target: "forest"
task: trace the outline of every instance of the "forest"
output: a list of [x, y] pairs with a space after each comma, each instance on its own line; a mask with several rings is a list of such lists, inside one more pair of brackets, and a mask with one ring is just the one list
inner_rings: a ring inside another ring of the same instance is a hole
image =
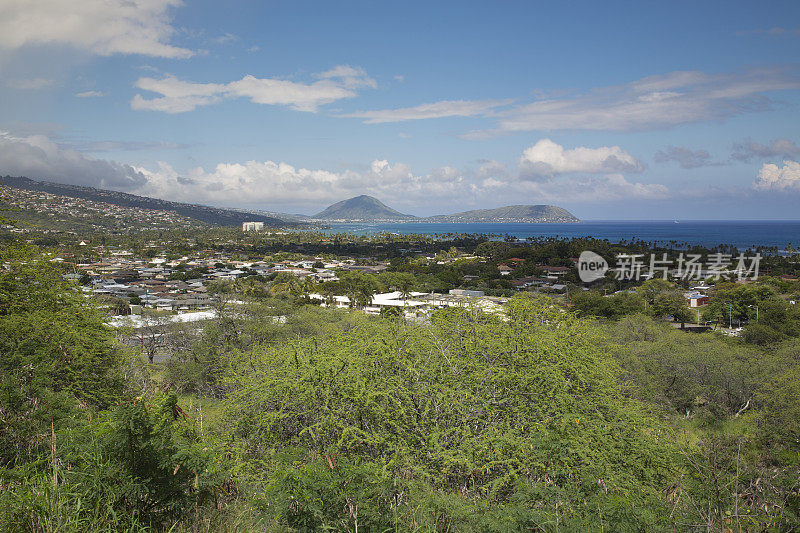
[[[167, 333], [165, 361], [150, 363], [139, 346], [121, 341], [127, 333], [106, 326], [104, 311], [35, 246], [9, 242], [0, 251], [0, 530], [15, 531], [791, 531], [800, 521], [800, 319], [776, 295], [787, 288], [722, 288], [724, 312], [749, 317], [751, 300], [762, 303], [764, 326], [747, 337], [727, 337], [716, 332], [689, 333], [658, 319], [652, 303], [669, 308], [669, 291], [646, 285], [622, 300], [581, 295], [569, 306], [559, 299], [524, 292], [513, 295], [502, 315], [468, 307], [441, 309], [422, 322], [318, 306], [291, 290], [242, 290], [243, 284], [222, 284], [213, 291], [217, 317], [203, 325], [175, 324]], [[437, 273], [414, 272], [414, 263], [404, 260], [371, 282], [414, 287]], [[484, 246], [486, 255], [519, 253], [501, 242]]]

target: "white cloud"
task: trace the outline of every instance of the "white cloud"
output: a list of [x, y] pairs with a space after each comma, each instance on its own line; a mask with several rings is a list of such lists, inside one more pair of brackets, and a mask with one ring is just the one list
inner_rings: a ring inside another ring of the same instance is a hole
[[637, 131], [666, 128], [682, 124], [726, 119], [743, 113], [769, 109], [772, 104], [766, 93], [800, 87], [800, 81], [793, 71], [776, 68], [754, 68], [730, 74], [709, 74], [693, 71], [680, 71], [658, 76], [653, 76], [622, 85], [597, 88], [587, 93], [569, 97], [544, 99], [496, 113], [499, 118], [494, 129], [470, 132], [462, 137], [476, 139], [514, 132], [564, 130]]
[[227, 98], [243, 97], [248, 98], [254, 103], [270, 105], [285, 105], [300, 111], [316, 112], [319, 106], [357, 95], [356, 89], [360, 87], [375, 87], [377, 83], [361, 69], [344, 65], [316, 75], [319, 80], [309, 84], [271, 78], [257, 78], [249, 74], [240, 80], [227, 83], [196, 83], [183, 81], [171, 75], [160, 79], [150, 78], [141, 78], [134, 84], [138, 88], [163, 95], [160, 97], [147, 99], [138, 94], [131, 101], [131, 109], [160, 111], [168, 113], [179, 113], [193, 110], [198, 107], [212, 104]]
[[93, 91], [88, 91], [82, 92], [75, 94], [76, 97], [81, 98], [90, 98], [101, 97], [105, 96], [105, 93], [100, 91], [96, 91], [92, 90]]
[[348, 65], [339, 65], [327, 71], [313, 75], [318, 79], [326, 79], [339, 80], [339, 83], [345, 87], [350, 88], [366, 87], [377, 88], [377, 83], [373, 78], [369, 77], [364, 69], [359, 67], [355, 67]]
[[[282, 204], [291, 205], [318, 205], [360, 194], [368, 193], [400, 207], [438, 204], [454, 206], [455, 211], [466, 205], [492, 205], [558, 202], [582, 202], [591, 203], [623, 199], [658, 199], [670, 195], [665, 185], [630, 182], [620, 172], [641, 170], [641, 163], [618, 147], [564, 149], [548, 140], [543, 140], [526, 152], [520, 162], [519, 175], [511, 173], [503, 163], [495, 161], [482, 161], [477, 169], [459, 169], [449, 165], [435, 168], [424, 174], [415, 174], [408, 165], [376, 159], [363, 171], [334, 171], [306, 169], [272, 161], [220, 164], [208, 171], [198, 167], [182, 175], [165, 163], [154, 171], [139, 169], [149, 178], [144, 193], [169, 198], [189, 198], [198, 202], [234, 205]], [[531, 160], [548, 163], [553, 180], [532, 180], [525, 177], [525, 164]]]
[[572, 176], [557, 180], [541, 182], [537, 181], [526, 181], [524, 186], [518, 187], [519, 195], [538, 198], [537, 203], [545, 202], [596, 203], [620, 200], [652, 200], [670, 197], [670, 190], [662, 184], [648, 184], [628, 181], [622, 174], [611, 174], [601, 176]]
[[[124, 191], [172, 200], [226, 206], [249, 206], [310, 213], [322, 206], [346, 198], [366, 193], [380, 198], [399, 209], [419, 214], [421, 209], [427, 209], [427, 214], [461, 211], [473, 207], [489, 207], [514, 204], [569, 203], [592, 203], [622, 199], [653, 199], [665, 197], [670, 193], [664, 185], [631, 182], [619, 173], [605, 173], [600, 175], [570, 174], [543, 181], [522, 179], [498, 161], [481, 161], [477, 169], [442, 166], [425, 173], [415, 173], [409, 165], [376, 158], [363, 170], [342, 170], [310, 169], [273, 161], [222, 162], [209, 169], [198, 167], [181, 173], [164, 161], [154, 167], [139, 168], [117, 162], [93, 158], [74, 150], [57, 145], [44, 136], [16, 137], [3, 132], [0, 136], [0, 173]], [[109, 149], [113, 150], [132, 149], [139, 147], [113, 144], [94, 146], [95, 150]], [[592, 162], [580, 168], [603, 168], [602, 163]], [[558, 168], [575, 169], [577, 164], [565, 164]], [[609, 148], [618, 157], [622, 155]]]
[[128, 165], [106, 160], [92, 158], [74, 150], [62, 149], [43, 135], [19, 137], [0, 131], [0, 171], [4, 174], [95, 187], [123, 190], [132, 190], [145, 185], [147, 180], [144, 175]]
[[655, 155], [654, 160], [659, 163], [676, 162], [683, 168], [688, 169], [695, 168], [712, 164], [710, 160], [710, 154], [704, 149], [694, 150], [684, 147], [669, 146], [665, 151], [658, 151]]
[[800, 191], [800, 163], [790, 160], [785, 160], [782, 167], [775, 164], [764, 164], [759, 172], [757, 177], [753, 185], [755, 189], [769, 191], [784, 191], [791, 190]]
[[551, 178], [559, 174], [580, 173], [608, 174], [626, 172], [642, 172], [643, 164], [618, 146], [593, 148], [582, 147], [567, 149], [548, 139], [542, 139], [533, 146], [525, 150], [520, 160], [521, 175], [526, 178]]
[[12, 88], [22, 90], [37, 90], [54, 85], [55, 81], [51, 79], [44, 78], [38, 77], [40, 78], [26, 79], [6, 80], [6, 85]]
[[124, 54], [137, 54], [169, 58], [186, 58], [194, 53], [190, 50], [167, 44], [175, 30], [171, 25], [169, 9], [183, 4], [179, 0], [5, 0], [0, 5], [0, 48], [15, 49], [30, 45], [67, 45], [101, 55]]
[[756, 158], [761, 158], [782, 157], [787, 159], [800, 154], [800, 147], [793, 142], [785, 138], [779, 138], [766, 145], [755, 142], [749, 139], [741, 143], [734, 144], [734, 152], [731, 157], [734, 159], [747, 162]]
[[217, 44], [224, 44], [240, 40], [239, 37], [231, 33], [227, 32], [211, 41]]
[[[628, 181], [623, 174], [627, 172], [639, 173], [645, 167], [640, 161], [617, 146], [592, 148], [582, 147], [567, 149], [549, 139], [542, 139], [524, 151], [519, 160], [518, 179], [510, 182], [510, 188], [519, 197], [535, 197], [538, 203], [549, 202], [594, 203], [624, 199], [661, 199], [669, 196], [670, 192], [666, 186], [659, 184], [648, 184]], [[484, 186], [497, 188], [506, 174], [505, 167], [491, 160], [479, 169], [478, 176], [485, 177]]]
[[190, 198], [194, 201], [216, 204], [236, 205], [266, 203], [272, 204], [306, 205], [321, 204], [370, 191], [374, 195], [385, 198], [403, 191], [412, 196], [419, 190], [421, 178], [412, 173], [410, 167], [401, 163], [391, 164], [385, 160], [374, 160], [364, 172], [349, 171], [333, 172], [328, 170], [299, 168], [289, 164], [270, 161], [249, 161], [245, 163], [221, 163], [209, 171], [198, 166], [182, 175], [164, 162], [155, 172], [139, 168], [148, 178], [148, 185], [142, 189], [143, 193], [169, 198]]
[[365, 123], [370, 124], [450, 117], [463, 117], [483, 115], [499, 107], [510, 104], [513, 100], [452, 100], [423, 104], [412, 107], [380, 110], [364, 111], [339, 115], [343, 117], [363, 118]]
[[338, 100], [356, 96], [355, 92], [349, 88], [328, 80], [324, 80], [309, 84], [265, 78], [261, 79], [248, 75], [241, 80], [229, 83], [228, 90], [230, 95], [250, 98], [253, 103], [272, 105], [286, 105], [300, 111], [316, 112], [318, 106], [334, 102]]
[[476, 172], [476, 177], [480, 180], [492, 180], [496, 181], [500, 180], [505, 181], [510, 177], [507, 167], [503, 163], [493, 160], [485, 160], [480, 162], [481, 163]]
[[145, 110], [160, 111], [170, 113], [179, 113], [193, 110], [197, 107], [211, 104], [219, 101], [225, 90], [225, 85], [210, 83], [193, 83], [180, 80], [173, 76], [168, 76], [161, 79], [147, 78], [141, 78], [134, 84], [138, 88], [164, 95], [158, 98], [146, 99], [137, 94], [131, 102], [131, 108], [135, 110]]

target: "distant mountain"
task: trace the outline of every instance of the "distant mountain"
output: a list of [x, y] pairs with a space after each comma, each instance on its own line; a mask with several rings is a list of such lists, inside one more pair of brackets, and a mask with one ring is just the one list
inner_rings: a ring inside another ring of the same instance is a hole
[[264, 222], [265, 226], [278, 227], [291, 225], [279, 218], [248, 212], [202, 205], [174, 202], [119, 192], [51, 182], [34, 180], [23, 177], [0, 176], [0, 185], [24, 190], [37, 191], [74, 198], [78, 198], [125, 207], [168, 211], [206, 223], [223, 226], [241, 226], [242, 222], [252, 221]]
[[415, 219], [414, 215], [409, 215], [401, 213], [387, 206], [377, 199], [373, 197], [365, 195], [355, 197], [333, 204], [321, 212], [311, 217], [312, 219], [335, 220], [382, 221], [394, 221]]
[[580, 222], [580, 220], [564, 209], [560, 207], [548, 205], [514, 205], [490, 209], [473, 210], [449, 215], [441, 215], [420, 219], [421, 222], [448, 223], [551, 223]]
[[361, 195], [332, 205], [321, 212], [308, 218], [327, 221], [398, 222], [456, 223], [549, 223], [580, 222], [579, 219], [561, 207], [546, 205], [518, 205], [501, 207], [493, 209], [481, 209], [452, 214], [427, 217], [418, 217], [401, 213], [387, 206], [373, 196]]
[[0, 185], [23, 190], [47, 192], [51, 194], [94, 201], [124, 207], [166, 211], [213, 225], [228, 226], [238, 226], [247, 221], [259, 221], [270, 227], [282, 227], [307, 223], [345, 221], [379, 222], [478, 223], [508, 223], [577, 222], [581, 221], [561, 207], [546, 205], [519, 205], [477, 210], [422, 218], [401, 213], [387, 206], [374, 197], [362, 195], [333, 204], [321, 212], [310, 217], [252, 210], [218, 208], [203, 205], [175, 202], [125, 193], [80, 186], [33, 180], [23, 177], [0, 176]]

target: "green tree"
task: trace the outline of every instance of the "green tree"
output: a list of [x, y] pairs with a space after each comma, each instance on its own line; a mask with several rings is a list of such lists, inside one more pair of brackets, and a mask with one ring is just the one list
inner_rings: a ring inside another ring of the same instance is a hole
[[572, 297], [571, 302], [580, 316], [590, 316], [603, 317], [613, 319], [617, 319], [624, 316], [644, 312], [644, 301], [640, 295], [632, 293], [621, 293], [608, 296], [604, 296], [595, 291], [582, 291]]
[[357, 272], [344, 272], [339, 275], [340, 281], [340, 286], [346, 295], [350, 300], [350, 306], [358, 308], [363, 308], [367, 306], [371, 303], [373, 295], [378, 292], [383, 288], [373, 275]]
[[38, 257], [35, 250], [13, 246], [0, 248], [0, 263], [7, 267], [0, 269], [0, 397], [0, 409], [3, 421], [0, 430], [0, 464], [12, 464], [17, 457], [32, 454], [41, 443], [40, 435], [49, 431], [51, 423], [58, 427], [80, 413], [79, 406], [83, 404], [99, 408], [107, 407], [121, 398], [124, 386], [122, 370], [125, 361], [121, 352], [115, 348], [113, 335], [103, 323], [103, 317], [95, 305], [72, 283], [66, 282], [53, 264]]
[[649, 309], [650, 313], [655, 317], [663, 317], [669, 315], [673, 316], [677, 320], [686, 321], [689, 316], [687, 302], [682, 293], [678, 291], [671, 290], [657, 294], [654, 298]]

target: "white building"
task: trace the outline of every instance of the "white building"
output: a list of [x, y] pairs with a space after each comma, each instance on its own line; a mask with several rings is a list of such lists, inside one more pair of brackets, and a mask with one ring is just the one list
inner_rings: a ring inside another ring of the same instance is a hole
[[263, 230], [264, 224], [263, 222], [244, 222], [242, 225], [242, 231], [259, 231]]

